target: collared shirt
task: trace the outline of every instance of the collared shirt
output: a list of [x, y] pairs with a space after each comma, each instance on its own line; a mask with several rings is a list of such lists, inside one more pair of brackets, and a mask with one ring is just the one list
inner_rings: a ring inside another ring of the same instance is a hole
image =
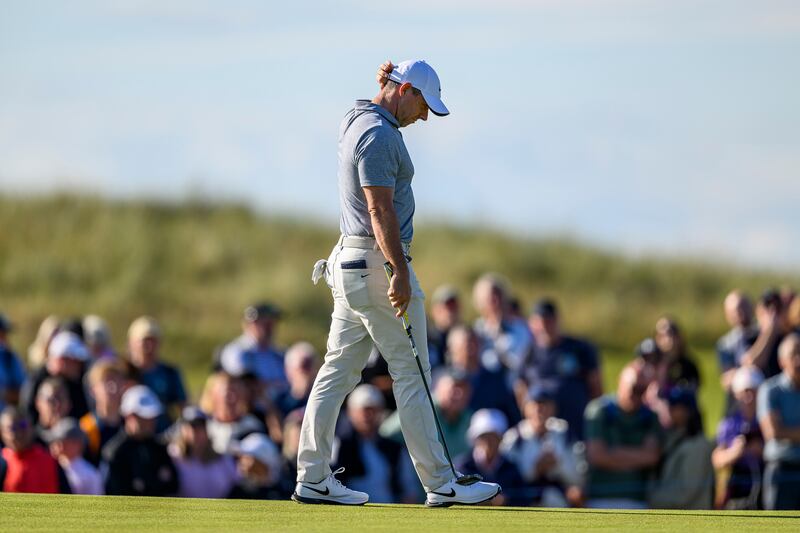
[[393, 202], [399, 225], [401, 242], [411, 242], [413, 235], [413, 219], [415, 204], [411, 184], [414, 173], [413, 164], [404, 143], [397, 119], [386, 109], [367, 100], [357, 100], [353, 109], [347, 112], [340, 125], [338, 148], [338, 177], [341, 215], [340, 228], [342, 234], [348, 236], [373, 236], [374, 234], [365, 196], [362, 187], [369, 186], [389, 187], [394, 189]]
[[[800, 428], [800, 388], [795, 387], [788, 376], [782, 373], [765, 381], [758, 390], [757, 405], [757, 415], [759, 420], [763, 420], [770, 412], [776, 412], [780, 417], [782, 425], [789, 428]], [[794, 443], [787, 439], [771, 439], [766, 442], [764, 449], [764, 460], [769, 461], [783, 461], [795, 463], [800, 463], [800, 443]]]

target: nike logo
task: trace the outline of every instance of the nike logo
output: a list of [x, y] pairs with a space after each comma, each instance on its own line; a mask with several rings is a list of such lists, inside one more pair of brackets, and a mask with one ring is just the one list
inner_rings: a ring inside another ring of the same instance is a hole
[[363, 274], [362, 273], [361, 278], [364, 278], [370, 275], [371, 274]]
[[317, 493], [321, 495], [326, 496], [330, 494], [329, 488], [327, 488], [323, 491], [309, 487], [308, 485], [304, 485], [302, 486]]
[[431, 493], [445, 497], [449, 497], [451, 498], [456, 496], [456, 494], [455, 490], [451, 488], [450, 493], [448, 494], [431, 491]]

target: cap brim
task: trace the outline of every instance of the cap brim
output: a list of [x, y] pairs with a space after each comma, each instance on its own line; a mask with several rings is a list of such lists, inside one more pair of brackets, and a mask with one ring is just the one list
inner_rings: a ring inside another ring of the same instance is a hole
[[157, 418], [163, 414], [163, 409], [154, 407], [152, 408], [141, 408], [141, 407], [132, 411], [130, 414], [136, 415], [142, 418], [147, 419], [153, 419]]
[[438, 116], [446, 116], [450, 114], [449, 110], [437, 95], [429, 94], [431, 93], [422, 92], [425, 101], [432, 113]]

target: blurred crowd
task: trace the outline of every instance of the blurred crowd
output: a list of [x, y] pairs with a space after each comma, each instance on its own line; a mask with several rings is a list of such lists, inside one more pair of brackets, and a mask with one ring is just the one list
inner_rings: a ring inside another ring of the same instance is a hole
[[[719, 379], [726, 395], [723, 418], [710, 442], [697, 401], [702, 378], [677, 320], [663, 316], [634, 350], [618, 377], [616, 389], [604, 392], [599, 351], [591, 341], [562, 331], [562, 314], [555, 300], [541, 299], [526, 314], [502, 277], [486, 273], [473, 287], [472, 304], [478, 317], [471, 325], [463, 319], [465, 303], [456, 288], [442, 285], [431, 296], [427, 347], [433, 372], [432, 390], [446, 441], [460, 471], [477, 474], [504, 487], [492, 504], [517, 506], [697, 509], [800, 509], [800, 301], [791, 290], [766, 290], [754, 304], [746, 293], [732, 291], [722, 306], [731, 329], [718, 341]], [[139, 317], [129, 326], [124, 350], [117, 351], [105, 320], [95, 315], [66, 320], [48, 316], [42, 323], [24, 362], [12, 348], [14, 327], [9, 317], [0, 314], [0, 426], [3, 448], [0, 457], [0, 487], [7, 492], [62, 493], [268, 499], [287, 499], [293, 490], [302, 413], [322, 358], [311, 344], [301, 341], [285, 349], [275, 345], [275, 331], [282, 319], [279, 307], [261, 302], [243, 310], [241, 335], [209, 356], [211, 370], [197, 403], [189, 402], [181, 370], [161, 359], [162, 326], [152, 317]], [[344, 470], [338, 476], [349, 488], [369, 492], [371, 502], [421, 503], [425, 498], [405, 448], [386, 362], [373, 350], [360, 383], [348, 397], [337, 425], [333, 467]]]

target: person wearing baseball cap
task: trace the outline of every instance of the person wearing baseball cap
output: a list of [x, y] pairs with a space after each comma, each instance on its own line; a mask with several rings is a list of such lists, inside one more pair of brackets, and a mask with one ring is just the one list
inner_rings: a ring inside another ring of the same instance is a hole
[[162, 361], [160, 351], [162, 332], [158, 322], [150, 316], [141, 316], [131, 323], [128, 333], [128, 341], [130, 362], [138, 374], [138, 381], [147, 386], [158, 398], [160, 402], [164, 407], [164, 411], [158, 421], [158, 431], [164, 431], [185, 405], [187, 397], [182, 376], [179, 369]]
[[83, 383], [83, 376], [86, 365], [90, 359], [89, 351], [80, 336], [70, 331], [59, 331], [53, 338], [49, 345], [47, 358], [44, 366], [34, 373], [24, 386], [22, 392], [21, 405], [25, 406], [37, 424], [38, 420], [38, 412], [36, 408], [36, 399], [42, 384], [49, 378], [61, 378], [66, 385], [71, 407], [67, 415], [78, 419], [88, 412], [88, 404]]
[[8, 341], [8, 335], [13, 329], [12, 325], [5, 315], [0, 312], [0, 412], [7, 405], [15, 405], [18, 403], [22, 386], [26, 378], [26, 372], [18, 356], [11, 348]]
[[237, 468], [241, 477], [229, 494], [227, 498], [236, 499], [281, 500], [287, 497], [291, 489], [283, 486], [281, 478], [282, 461], [281, 454], [276, 445], [263, 433], [251, 433], [240, 441], [232, 443], [231, 450], [237, 460]]
[[220, 353], [220, 366], [223, 370], [236, 376], [253, 375], [272, 398], [289, 388], [284, 366], [284, 353], [274, 345], [274, 338], [277, 325], [283, 314], [280, 308], [269, 302], [257, 302], [245, 308], [242, 319], [242, 335], [224, 346]]
[[435, 289], [431, 297], [430, 316], [431, 320], [429, 325], [428, 336], [429, 359], [433, 368], [445, 364], [445, 355], [447, 351], [447, 341], [449, 332], [456, 326], [462, 323], [461, 310], [461, 300], [457, 289], [451, 285], [441, 285]]
[[[415, 171], [400, 129], [427, 118], [429, 111], [442, 117], [450, 113], [441, 97], [441, 85], [437, 72], [425, 61], [417, 58], [394, 65], [386, 78], [379, 78], [380, 92], [370, 100], [357, 100], [340, 124], [338, 170], [341, 235], [328, 258], [316, 261], [311, 276], [315, 284], [323, 277], [334, 295], [334, 310], [328, 341], [328, 352], [311, 391], [304, 418], [299, 450], [297, 484], [292, 498], [297, 502], [360, 505], [369, 501], [368, 493], [349, 489], [336, 481], [331, 466], [335, 423], [344, 398], [355, 386], [374, 344], [378, 348], [395, 380], [393, 386], [404, 438], [418, 475], [428, 495], [427, 505], [478, 503], [494, 497], [501, 489], [494, 483], [457, 484], [437, 435], [433, 412], [428, 404], [420, 373], [430, 382], [430, 365], [423, 291], [411, 265], [409, 253], [414, 231], [415, 198], [411, 186]], [[405, 315], [417, 335], [420, 368], [409, 354], [407, 335], [397, 320]]]
[[134, 385], [123, 394], [120, 409], [124, 421], [123, 428], [102, 450], [102, 456], [108, 467], [105, 490], [108, 495], [135, 495], [164, 496], [176, 494], [179, 488], [176, 468], [167, 451], [167, 447], [156, 439], [157, 420], [164, 412], [163, 406], [154, 392], [144, 385]]
[[51, 428], [43, 433], [44, 440], [48, 443], [52, 456], [57, 460], [66, 477], [70, 490], [72, 494], [100, 495], [104, 494], [103, 481], [99, 471], [84, 458], [83, 454], [86, 444], [86, 436], [82, 431], [77, 420], [73, 418], [64, 418], [58, 422]]
[[504, 493], [495, 497], [491, 502], [495, 505], [525, 505], [529, 503], [529, 498], [524, 489], [524, 482], [516, 465], [507, 458], [500, 450], [500, 445], [504, 434], [508, 429], [507, 417], [500, 410], [484, 408], [477, 411], [472, 415], [467, 433], [467, 437], [472, 447], [470, 452], [457, 461], [459, 470], [479, 473], [485, 480], [503, 485]]
[[581, 506], [583, 499], [582, 482], [577, 463], [568, 434], [568, 422], [555, 416], [557, 411], [556, 396], [553, 390], [545, 386], [535, 385], [529, 389], [523, 405], [524, 419], [505, 433], [500, 449], [518, 468], [524, 480], [531, 489], [529, 496], [529, 502], [545, 507]]

